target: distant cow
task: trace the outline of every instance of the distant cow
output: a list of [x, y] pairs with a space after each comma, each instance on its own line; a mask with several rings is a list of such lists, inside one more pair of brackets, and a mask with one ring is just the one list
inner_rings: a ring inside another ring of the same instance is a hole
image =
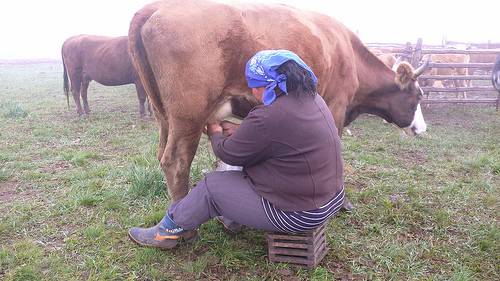
[[[132, 62], [130, 55], [127, 36], [117, 37], [108, 37], [82, 34], [68, 38], [62, 46], [62, 56], [64, 71], [64, 89], [68, 102], [69, 109], [69, 82], [71, 82], [71, 90], [77, 109], [78, 115], [83, 115], [92, 113], [89, 107], [87, 99], [87, 90], [90, 82], [94, 80], [99, 83], [106, 86], [116, 86], [134, 83], [136, 88], [139, 101], [140, 111], [141, 117], [147, 117], [144, 104], [146, 101], [147, 95], [142, 84], [139, 76]], [[80, 95], [82, 97], [84, 108], [80, 105]], [[148, 103], [149, 112], [151, 111]]]
[[[498, 54], [470, 54], [469, 57], [469, 63], [491, 63], [495, 62], [496, 57], [497, 59]], [[473, 68], [468, 68], [468, 75], [474, 75], [474, 74], [478, 68]], [[487, 74], [491, 71], [491, 68], [487, 67], [489, 68], [479, 68], [481, 70]]]
[[426, 129], [419, 103], [422, 93], [416, 81], [423, 69], [414, 70], [408, 63], [401, 63], [396, 72], [386, 66], [369, 51], [356, 35], [335, 19], [319, 13], [297, 9], [286, 5], [237, 3], [228, 4], [199, 0], [170, 0], [147, 5], [134, 15], [129, 30], [129, 39], [133, 57], [151, 102], [160, 129], [158, 154], [172, 201], [178, 200], [187, 194], [190, 166], [196, 151], [202, 130], [207, 122], [220, 120], [232, 113], [243, 118], [257, 102], [246, 82], [245, 67], [248, 60], [259, 51], [267, 49], [285, 49], [295, 52], [311, 67], [317, 77], [319, 85], [318, 92], [330, 108], [340, 135], [344, 126], [348, 125], [362, 113], [372, 113], [394, 123], [412, 135], [424, 133]]
[[[431, 54], [431, 58], [430, 61], [436, 63], [468, 63], [468, 56], [465, 54]], [[423, 75], [467, 75], [467, 68], [433, 68], [429, 67], [424, 71]], [[467, 80], [459, 80], [441, 80], [442, 86], [445, 87], [467, 87]], [[436, 79], [419, 79], [420, 86], [425, 87], [430, 87], [435, 86]], [[467, 98], [466, 92], [457, 92], [456, 98], [459, 98], [461, 93], [464, 98]], [[426, 61], [429, 55], [425, 55], [422, 59], [422, 61]]]
[[387, 53], [381, 52], [383, 51], [378, 48], [371, 48], [373, 49], [369, 49], [375, 56], [387, 66], [392, 69], [395, 64], [401, 62], [401, 60], [398, 61], [398, 60], [395, 55], [394, 55], [391, 53]]
[[388, 53], [384, 53], [380, 54], [377, 54], [377, 58], [382, 61], [385, 65], [392, 69], [397, 62], [398, 61], [396, 57], [396, 56], [393, 55]]
[[500, 93], [500, 56], [498, 56], [494, 64], [492, 72], [492, 83], [496, 90]]

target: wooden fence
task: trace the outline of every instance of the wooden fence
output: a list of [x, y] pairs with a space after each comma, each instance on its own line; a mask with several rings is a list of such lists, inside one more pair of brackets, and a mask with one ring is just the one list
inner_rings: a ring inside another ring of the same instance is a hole
[[[500, 55], [500, 49], [480, 49], [476, 48], [467, 50], [452, 49], [445, 46], [422, 46], [422, 39], [418, 39], [417, 44], [413, 46], [409, 41], [406, 45], [398, 44], [367, 44], [370, 48], [374, 48], [398, 55], [411, 64], [415, 68], [419, 66], [423, 56], [429, 54], [465, 54], [469, 55], [474, 54], [493, 54]], [[437, 92], [441, 93], [480, 92], [497, 92], [490, 82], [489, 86], [472, 86], [473, 83], [467, 83], [468, 87], [432, 87], [421, 87], [426, 95]], [[421, 102], [425, 104], [438, 103], [495, 103], [498, 111], [500, 104], [500, 94], [494, 99], [475, 98], [435, 99], [425, 99]], [[467, 75], [421, 75], [418, 79], [453, 80], [464, 80], [471, 81], [486, 80], [491, 81], [491, 76], [488, 71], [482, 75], [469, 75], [467, 70]], [[494, 63], [434, 63], [430, 62], [429, 67], [436, 68], [474, 68], [489, 69], [490, 72], [493, 67]], [[490, 47], [499, 47], [495, 44], [490, 43], [478, 45], [486, 45]], [[473, 44], [466, 44], [470, 46]]]

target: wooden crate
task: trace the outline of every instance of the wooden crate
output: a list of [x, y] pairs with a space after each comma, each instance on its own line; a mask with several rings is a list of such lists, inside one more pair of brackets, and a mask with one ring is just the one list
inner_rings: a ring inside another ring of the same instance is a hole
[[269, 258], [271, 262], [278, 263], [286, 263], [290, 266], [301, 267], [301, 268], [310, 269], [315, 268], [324, 257], [328, 251], [326, 244], [325, 224], [316, 229], [302, 234], [288, 234], [277, 232], [267, 232]]

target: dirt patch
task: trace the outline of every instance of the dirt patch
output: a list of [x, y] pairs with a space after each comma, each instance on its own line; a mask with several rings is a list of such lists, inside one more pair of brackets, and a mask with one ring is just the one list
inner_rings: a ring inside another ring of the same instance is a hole
[[34, 202], [47, 195], [47, 193], [43, 190], [37, 189], [30, 185], [22, 181], [9, 181], [0, 183], [0, 218], [5, 214], [9, 213], [11, 204], [17, 202]]
[[3, 202], [2, 205], [5, 205], [5, 203], [11, 203], [14, 198], [20, 194], [19, 189], [20, 183], [17, 181], [13, 182], [6, 182], [0, 183], [0, 202]]
[[327, 269], [335, 276], [335, 280], [347, 281], [348, 280], [365, 280], [364, 276], [360, 276], [352, 273], [351, 266], [345, 259], [344, 257], [333, 256], [329, 256], [328, 259], [323, 260], [320, 265]]
[[409, 166], [418, 166], [427, 163], [427, 155], [424, 153], [420, 151], [416, 151], [412, 152], [408, 151], [400, 154], [404, 155], [403, 157], [405, 164], [407, 164]]
[[[71, 108], [70, 106], [70, 110], [60, 111], [63, 112], [56, 116], [61, 120], [66, 121], [69, 121], [79, 117], [77, 113], [76, 112], [76, 108]], [[70, 105], [71, 106], [71, 102]]]
[[45, 173], [49, 173], [54, 174], [61, 171], [69, 170], [72, 166], [70, 163], [60, 162], [56, 162], [54, 163], [50, 163], [46, 165], [43, 169], [44, 174]]

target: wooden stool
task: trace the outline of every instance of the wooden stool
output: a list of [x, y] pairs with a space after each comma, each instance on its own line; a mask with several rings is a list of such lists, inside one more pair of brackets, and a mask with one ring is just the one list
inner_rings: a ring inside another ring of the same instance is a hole
[[328, 251], [326, 244], [325, 224], [324, 224], [318, 228], [302, 234], [289, 234], [277, 232], [267, 232], [269, 258], [271, 262], [278, 263], [288, 263], [288, 265], [308, 269], [315, 268], [324, 257]]

